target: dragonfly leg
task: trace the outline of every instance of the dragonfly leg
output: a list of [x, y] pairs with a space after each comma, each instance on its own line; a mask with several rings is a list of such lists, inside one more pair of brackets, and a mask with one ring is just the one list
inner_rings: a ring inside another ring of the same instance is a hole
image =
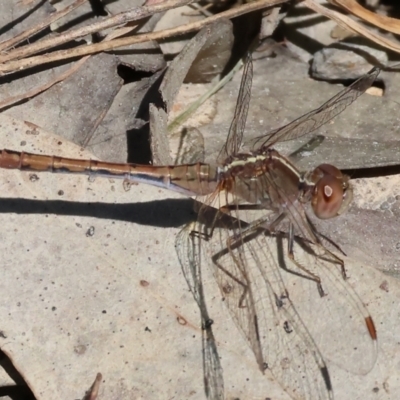
[[[344, 261], [333, 253], [324, 247], [324, 251], [332, 258], [330, 259], [328, 259], [328, 261], [339, 264], [340, 266], [342, 277], [345, 281], [347, 279], [347, 275], [344, 263]], [[323, 247], [322, 244], [321, 246]]]
[[307, 216], [307, 220], [312, 231], [312, 232], [317, 240], [318, 247], [325, 253], [320, 255], [316, 254], [317, 257], [335, 264], [339, 264], [341, 269], [342, 278], [345, 280], [347, 279], [347, 276], [345, 268], [344, 261], [324, 246], [320, 240], [321, 238], [337, 249], [340, 252], [344, 255], [346, 255], [342, 249], [333, 240], [319, 232], [317, 230], [312, 222], [311, 222]]
[[295, 259], [293, 247], [294, 241], [294, 233], [293, 224], [290, 224], [289, 228], [288, 249], [288, 255], [290, 259], [296, 266], [307, 274], [310, 278], [316, 282], [318, 291], [321, 297], [325, 296], [325, 293], [323, 289], [320, 277], [312, 272], [308, 270], [308, 269]]
[[[212, 237], [215, 228], [218, 220], [221, 218], [221, 214], [226, 215], [233, 218], [236, 223], [240, 223], [239, 218], [231, 215], [231, 211], [252, 210], [261, 210], [264, 214], [266, 205], [264, 204], [227, 204], [221, 207], [216, 211], [212, 221], [209, 227], [209, 232], [192, 231], [190, 234], [208, 240]], [[268, 221], [269, 217], [263, 217], [258, 220], [254, 221], [246, 227], [240, 229], [241, 234], [249, 229], [254, 230], [254, 227], [258, 228], [260, 225], [264, 224]], [[273, 211], [272, 204], [270, 210]]]
[[[238, 301], [238, 308], [246, 308], [245, 300], [248, 294], [249, 287], [248, 283], [247, 273], [244, 267], [245, 266], [241, 258], [242, 250], [239, 249], [247, 242], [251, 240], [254, 236], [258, 236], [263, 230], [260, 230], [260, 226], [265, 223], [265, 217], [254, 222], [242, 230], [240, 234], [233, 234], [226, 239], [226, 247], [212, 256], [212, 260], [216, 267], [244, 289], [243, 290]], [[233, 274], [224, 267], [219, 260], [228, 254], [236, 266], [241, 276], [237, 276]], [[229, 294], [234, 288], [228, 283], [224, 285], [220, 285], [220, 288], [223, 293]], [[238, 257], [236, 256], [234, 250], [237, 250]]]
[[[238, 308], [245, 308], [244, 300], [248, 292], [248, 285], [225, 268], [219, 261], [219, 259], [225, 256], [229, 253], [241, 272], [245, 273], [240, 267], [240, 263], [233, 255], [228, 247], [211, 256], [212, 260], [216, 267], [221, 271], [228, 277], [241, 286], [243, 290], [240, 296], [238, 303]], [[219, 286], [223, 295], [229, 295], [234, 289], [230, 283], [227, 283]]]
[[[310, 271], [295, 259], [294, 254], [293, 248], [294, 238], [294, 231], [293, 226], [291, 223], [289, 226], [288, 251], [288, 255], [291, 260], [297, 267], [303, 271], [313, 280], [317, 283], [317, 287], [320, 295], [322, 298], [325, 294], [322, 285], [320, 277]], [[267, 225], [265, 225], [262, 227], [272, 233], [276, 232], [279, 225], [282, 220], [286, 217], [285, 213], [281, 213], [277, 218]], [[331, 255], [336, 258], [341, 261], [341, 260], [333, 254]]]
[[[190, 236], [194, 238], [194, 237], [198, 237], [199, 238], [207, 241], [210, 240], [213, 235], [214, 230], [218, 219], [220, 218], [220, 214], [219, 210], [213, 210], [214, 212], [214, 217], [213, 215], [211, 224], [207, 225], [207, 223], [197, 224], [198, 225], [202, 227], [203, 227], [204, 231], [202, 232], [197, 230], [193, 230], [190, 232]], [[201, 212], [203, 210], [200, 210], [200, 214]]]
[[211, 237], [213, 235], [206, 232], [201, 232], [196, 230], [192, 230], [189, 235], [194, 238], [195, 237], [206, 240], [209, 240]]
[[[329, 250], [325, 248], [322, 244], [319, 244], [320, 247], [322, 247], [325, 253], [325, 255], [328, 255], [327, 261], [329, 261], [340, 265], [340, 266], [342, 277], [345, 281], [347, 278], [347, 276], [345, 267], [344, 262], [341, 258], [337, 256]], [[323, 256], [318, 256], [319, 258], [324, 259]], [[317, 233], [318, 236], [321, 234]]]
[[272, 233], [276, 233], [279, 225], [286, 217], [285, 213], [281, 213], [270, 223], [268, 225], [264, 225], [263, 228], [264, 228], [270, 232]]
[[261, 204], [227, 204], [223, 206], [219, 209], [222, 213], [230, 214], [230, 211], [243, 210], [261, 210], [265, 212], [266, 209], [270, 210], [274, 210], [273, 205], [270, 201], [265, 201]]

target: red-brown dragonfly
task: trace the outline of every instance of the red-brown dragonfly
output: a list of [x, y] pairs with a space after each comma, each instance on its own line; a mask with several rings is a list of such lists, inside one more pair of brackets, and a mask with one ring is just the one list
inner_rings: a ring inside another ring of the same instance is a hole
[[[345, 280], [346, 273], [343, 261], [323, 244], [326, 238], [319, 234], [307, 215], [306, 208], [309, 203], [316, 217], [327, 219], [344, 213], [351, 200], [352, 194], [349, 178], [332, 165], [324, 164], [309, 172], [300, 172], [291, 161], [272, 148], [277, 142], [297, 138], [312, 132], [340, 113], [370, 87], [380, 71], [376, 67], [317, 109], [274, 131], [255, 140], [248, 151], [243, 150], [243, 138], [250, 100], [253, 69], [251, 58], [247, 57], [234, 116], [226, 142], [215, 165], [201, 163], [172, 166], [157, 166], [111, 163], [32, 154], [2, 149], [0, 156], [0, 167], [40, 172], [57, 172], [116, 178], [158, 186], [191, 196], [206, 196], [197, 223], [190, 224], [182, 230], [177, 239], [177, 252], [184, 271], [198, 271], [202, 262], [212, 266], [215, 277], [226, 305], [253, 352], [262, 372], [268, 369], [285, 390], [295, 399], [332, 399], [333, 395], [329, 374], [322, 354], [355, 373], [367, 373], [376, 361], [376, 330], [372, 319], [362, 302]], [[314, 340], [295, 308], [282, 276], [282, 264], [290, 265], [289, 269], [298, 280], [309, 284], [307, 301], [315, 305], [315, 314], [326, 327], [318, 340]], [[208, 384], [209, 398], [223, 398], [222, 390], [211, 371]], [[287, 241], [287, 257], [276, 255], [271, 248], [271, 235], [278, 241]], [[210, 206], [218, 210], [208, 227], [203, 221]], [[198, 286], [191, 285], [192, 292], [198, 290]], [[304, 253], [305, 260], [297, 257]]]

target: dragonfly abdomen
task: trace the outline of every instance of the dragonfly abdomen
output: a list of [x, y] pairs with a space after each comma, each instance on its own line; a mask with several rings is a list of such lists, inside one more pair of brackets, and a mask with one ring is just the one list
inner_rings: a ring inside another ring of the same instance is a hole
[[3, 149], [0, 154], [0, 167], [3, 168], [42, 172], [77, 174], [125, 179], [131, 182], [140, 183], [144, 183], [168, 189], [187, 195], [205, 195], [215, 191], [217, 184], [217, 173], [216, 169], [209, 165], [200, 163], [175, 166], [161, 166], [115, 163], [104, 162], [96, 160], [84, 159], [76, 159], [53, 156], [19, 152]]

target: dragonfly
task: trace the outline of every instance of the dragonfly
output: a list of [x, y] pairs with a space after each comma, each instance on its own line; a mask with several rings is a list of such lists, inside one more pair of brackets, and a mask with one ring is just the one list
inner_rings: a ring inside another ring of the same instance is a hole
[[[319, 348], [319, 341], [314, 339], [295, 307], [295, 303], [283, 277], [283, 270], [309, 285], [307, 301], [315, 303], [326, 325], [325, 334], [321, 335], [328, 344], [332, 358], [339, 357], [338, 364], [355, 373], [366, 373], [373, 368], [377, 355], [377, 335], [373, 319], [359, 297], [346, 282], [346, 271], [343, 260], [327, 245], [335, 243], [319, 233], [310, 218], [308, 206], [319, 219], [333, 218], [344, 213], [352, 200], [352, 190], [349, 177], [330, 164], [323, 164], [310, 171], [299, 171], [292, 162], [272, 147], [279, 142], [295, 139], [310, 134], [339, 114], [370, 87], [380, 72], [378, 68], [373, 69], [318, 108], [287, 124], [254, 140], [246, 147], [244, 143], [244, 134], [251, 96], [253, 62], [249, 54], [246, 59], [234, 115], [226, 140], [214, 164], [199, 163], [165, 166], [112, 163], [95, 160], [65, 158], [54, 155], [35, 154], [4, 149], [0, 151], [0, 168], [13, 169], [24, 171], [83, 174], [93, 177], [120, 178], [127, 182], [148, 184], [171, 190], [187, 196], [200, 196], [203, 204], [199, 210], [197, 222], [189, 224], [178, 234], [176, 244], [179, 261], [185, 271], [194, 271], [193, 280], [203, 264], [211, 267], [222, 296], [233, 319], [253, 353], [260, 370], [264, 373], [268, 370], [287, 393], [294, 399], [333, 399], [333, 389], [327, 365]], [[219, 376], [212, 376], [212, 370], [207, 380], [209, 398], [223, 398], [223, 389], [218, 386]], [[280, 256], [271, 249], [271, 236], [278, 243], [286, 243], [287, 249]], [[198, 303], [200, 286], [192, 283], [191, 288]], [[217, 210], [208, 225], [204, 222], [210, 209]], [[204, 318], [205, 331], [210, 332], [211, 320], [208, 316]], [[338, 339], [330, 338], [333, 326], [337, 326]], [[221, 370], [215, 357], [211, 361], [215, 371]], [[282, 264], [291, 266], [282, 269]]]

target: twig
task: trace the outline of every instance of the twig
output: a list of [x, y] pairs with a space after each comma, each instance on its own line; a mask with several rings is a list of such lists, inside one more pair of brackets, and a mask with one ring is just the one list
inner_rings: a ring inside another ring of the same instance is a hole
[[23, 58], [29, 55], [44, 51], [61, 45], [67, 42], [81, 38], [100, 31], [125, 24], [129, 22], [145, 18], [151, 15], [188, 4], [196, 0], [168, 0], [153, 5], [138, 7], [107, 18], [101, 21], [73, 30], [64, 33], [58, 36], [47, 39], [28, 45], [19, 48], [5, 55], [0, 56], [0, 63]]
[[304, 0], [304, 4], [311, 9], [320, 14], [325, 16], [334, 21], [340, 26], [346, 29], [361, 35], [380, 45], [396, 52], [400, 53], [400, 45], [397, 43], [366, 28], [356, 21], [347, 16], [335, 11], [322, 6], [314, 0]]
[[76, 0], [75, 2], [66, 7], [62, 10], [58, 12], [53, 13], [47, 18], [43, 21], [32, 28], [25, 31], [11, 38], [0, 43], [0, 52], [3, 52], [30, 37], [36, 34], [44, 29], [54, 22], [58, 20], [74, 10], [87, 2], [87, 0]]
[[[198, 30], [205, 26], [223, 18], [233, 18], [253, 11], [285, 3], [289, 0], [258, 0], [218, 14], [208, 18], [181, 26], [161, 31], [140, 34], [133, 37], [120, 38], [111, 41], [88, 45], [66, 50], [57, 51], [52, 53], [9, 62], [0, 66], [0, 75], [18, 70], [21, 70], [43, 64], [98, 53], [104, 51], [108, 51], [133, 44], [162, 39], [174, 36], [180, 35]], [[150, 7], [137, 8], [135, 12], [143, 17]], [[161, 5], [172, 4], [172, 1], [167, 1]], [[158, 6], [158, 12], [160, 12], [160, 4], [153, 7]], [[186, 4], [189, 2], [180, 0]], [[0, 58], [0, 63], [3, 59], [4, 58]]]
[[372, 24], [377, 27], [389, 32], [396, 34], [400, 34], [400, 19], [392, 18], [387, 16], [374, 13], [358, 4], [357, 2], [348, 0], [330, 0], [331, 3], [341, 7], [365, 21]]

